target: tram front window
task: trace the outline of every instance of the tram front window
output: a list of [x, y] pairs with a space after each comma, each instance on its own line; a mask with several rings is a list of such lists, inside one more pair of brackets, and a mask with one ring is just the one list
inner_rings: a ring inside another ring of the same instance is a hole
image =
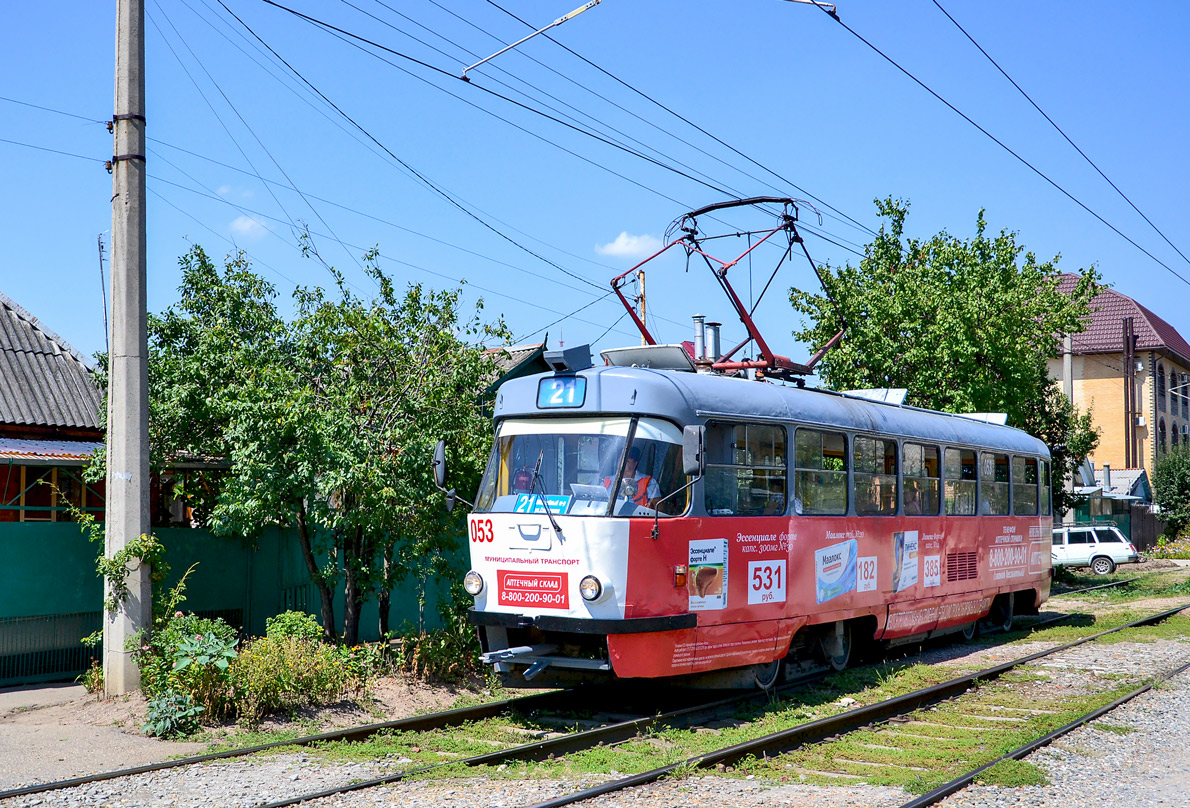
[[682, 433], [674, 424], [654, 419], [584, 419], [509, 420], [502, 422], [479, 491], [476, 510], [482, 512], [544, 513], [547, 506], [553, 515], [628, 516], [678, 515], [686, 510], [688, 496], [686, 492], [668, 496], [688, 482], [682, 471]]

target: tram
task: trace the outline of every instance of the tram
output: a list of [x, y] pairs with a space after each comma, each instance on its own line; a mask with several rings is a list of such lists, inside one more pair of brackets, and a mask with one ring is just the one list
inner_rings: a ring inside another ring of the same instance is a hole
[[[638, 319], [647, 345], [603, 352], [604, 366], [593, 366], [587, 346], [545, 353], [552, 372], [507, 381], [496, 393], [494, 444], [469, 521], [470, 567], [463, 584], [475, 600], [468, 619], [478, 627], [483, 655], [509, 686], [555, 686], [595, 680], [679, 677], [709, 686], [768, 686], [811, 668], [845, 668], [856, 648], [1011, 626], [1014, 614], [1035, 614], [1048, 597], [1052, 580], [1050, 454], [1042, 440], [984, 417], [948, 414], [853, 394], [769, 382], [811, 370], [771, 354], [726, 280], [726, 261], [718, 276], [758, 348], [759, 359], [739, 361], [657, 344]], [[704, 256], [692, 221], [697, 211], [681, 219], [684, 235], [672, 242]], [[799, 244], [789, 200], [763, 200], [787, 205], [780, 223], [761, 238], [783, 231]], [[440, 486], [445, 468], [441, 451], [436, 462]], [[743, 199], [701, 211], [756, 202]]]
[[953, 631], [971, 634], [980, 622], [1007, 628], [1015, 613], [1034, 613], [1048, 597], [1051, 582], [1049, 454], [1044, 443], [1015, 428], [837, 393], [641, 365], [572, 368], [511, 381], [500, 387], [495, 407], [496, 439], [469, 523], [471, 567], [464, 584], [476, 601], [469, 619], [478, 626], [485, 659], [512, 685], [546, 686], [607, 677], [664, 677], [719, 672], [766, 687], [810, 659], [843, 668], [856, 644], [874, 641], [905, 642]]

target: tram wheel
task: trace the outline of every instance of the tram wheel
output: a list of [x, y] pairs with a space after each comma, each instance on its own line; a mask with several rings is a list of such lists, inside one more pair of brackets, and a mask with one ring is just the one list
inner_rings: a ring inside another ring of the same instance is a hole
[[852, 650], [852, 638], [850, 622], [838, 622], [823, 635], [820, 643], [822, 652], [826, 662], [833, 671], [840, 672], [848, 666]]
[[988, 615], [982, 622], [982, 627], [992, 631], [1001, 631], [1006, 633], [1011, 631], [1013, 623], [1013, 598], [1011, 594], [998, 595], [994, 600]]
[[978, 635], [979, 621], [974, 621], [962, 627], [961, 634], [964, 642], [969, 642], [975, 639]]
[[759, 663], [753, 666], [753, 678], [755, 686], [759, 689], [767, 692], [774, 688], [780, 676], [782, 665], [782, 659], [777, 659], [767, 663]]

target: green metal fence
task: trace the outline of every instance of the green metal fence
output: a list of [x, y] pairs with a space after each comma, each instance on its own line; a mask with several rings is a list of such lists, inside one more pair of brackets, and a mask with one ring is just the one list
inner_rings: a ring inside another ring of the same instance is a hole
[[[95, 569], [99, 546], [88, 541], [76, 523], [0, 523], [0, 549], [6, 562], [0, 578], [0, 687], [33, 682], [72, 679], [88, 668], [94, 653], [80, 641], [101, 627], [102, 583]], [[311, 583], [295, 539], [289, 531], [269, 530], [252, 542], [217, 537], [200, 529], [167, 528], [154, 531], [165, 547], [171, 573], [163, 586], [172, 588], [189, 569], [182, 609], [209, 617], [220, 616], [247, 635], [263, 635], [266, 619], [290, 608], [318, 615], [318, 593]], [[412, 581], [393, 592], [389, 625], [418, 624], [419, 615], [416, 587]], [[365, 605], [359, 631], [363, 640], [378, 640], [378, 613], [375, 601]], [[425, 615], [428, 628], [438, 626], [437, 605], [443, 587], [431, 586]], [[341, 626], [344, 604], [341, 587], [336, 600], [336, 617]]]

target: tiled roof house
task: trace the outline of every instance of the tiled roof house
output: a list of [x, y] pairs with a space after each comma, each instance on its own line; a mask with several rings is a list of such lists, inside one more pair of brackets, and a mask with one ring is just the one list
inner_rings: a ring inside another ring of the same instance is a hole
[[[1157, 457], [1171, 448], [1190, 444], [1190, 344], [1174, 327], [1144, 305], [1113, 289], [1103, 288], [1091, 305], [1091, 314], [1084, 332], [1072, 336], [1072, 367], [1074, 402], [1081, 410], [1091, 409], [1095, 424], [1101, 432], [1100, 443], [1091, 458], [1096, 468], [1108, 463], [1115, 473], [1126, 470], [1126, 442], [1132, 440], [1139, 451], [1133, 467], [1151, 469]], [[1136, 412], [1133, 418], [1125, 418], [1124, 318], [1131, 318], [1135, 342], [1135, 370]], [[1078, 275], [1063, 274], [1059, 288], [1070, 291], [1078, 280]], [[1050, 361], [1050, 375], [1059, 380], [1062, 376], [1061, 358]]]

